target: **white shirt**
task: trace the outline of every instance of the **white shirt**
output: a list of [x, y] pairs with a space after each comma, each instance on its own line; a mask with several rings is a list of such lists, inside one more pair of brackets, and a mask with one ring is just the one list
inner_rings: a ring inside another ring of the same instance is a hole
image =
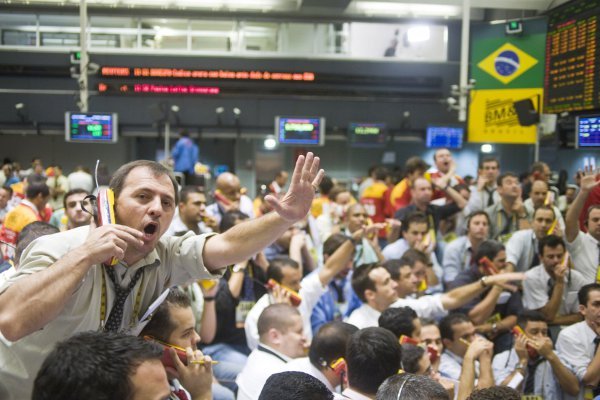
[[400, 259], [409, 248], [410, 248], [406, 240], [402, 238], [397, 240], [394, 242], [387, 245], [382, 251], [383, 257], [384, 255], [385, 260]]
[[279, 372], [283, 372], [294, 371], [303, 372], [310, 375], [314, 377], [323, 383], [331, 392], [335, 392], [335, 390], [329, 381], [323, 373], [311, 363], [308, 357], [300, 357], [292, 360], [283, 366]]
[[[462, 370], [462, 365], [464, 361], [463, 357], [461, 357], [446, 349], [442, 354], [440, 360], [439, 371], [442, 376], [450, 379], [456, 382], [460, 381], [460, 377]], [[475, 360], [475, 385], [477, 382], [477, 378], [479, 374], [479, 362]]]
[[237, 400], [257, 400], [268, 378], [272, 375], [281, 371], [287, 362], [291, 359], [270, 347], [261, 343], [259, 348], [253, 350], [249, 356], [244, 367], [237, 377], [235, 382], [238, 386]]
[[535, 254], [538, 252], [538, 241], [532, 229], [527, 229], [525, 230], [520, 230], [514, 233], [508, 241], [506, 245], [506, 261], [514, 265], [515, 267], [515, 272], [525, 272], [530, 269], [531, 263], [533, 262]]
[[[559, 208], [554, 205], [552, 205], [555, 217], [558, 218], [558, 223], [557, 223], [560, 228], [562, 232], [565, 232], [565, 224], [564, 219], [561, 212]], [[534, 215], [535, 208], [531, 199], [529, 198], [524, 201], [523, 204], [527, 212], [529, 219], [530, 223], [533, 219], [533, 215]]]
[[[537, 367], [534, 374], [534, 390], [533, 394], [542, 395], [543, 399], [563, 400], [563, 391], [554, 374], [552, 367], [548, 361], [544, 359]], [[519, 359], [513, 347], [511, 350], [505, 351], [494, 356], [492, 365], [494, 377], [496, 385], [500, 385], [515, 369], [519, 363]], [[569, 369], [571, 369], [568, 363], [563, 360], [560, 353], [557, 352], [560, 362]], [[524, 383], [520, 391], [523, 391]], [[528, 378], [525, 375], [524, 381]]]
[[589, 327], [588, 322], [584, 321], [574, 324], [561, 330], [556, 343], [557, 352], [561, 354], [563, 359], [571, 365], [574, 373], [580, 382], [581, 389], [579, 394], [576, 398], [579, 400], [584, 400], [584, 388], [581, 382], [594, 355], [595, 346], [593, 341], [597, 336], [595, 332]]
[[[411, 307], [417, 314], [421, 318], [425, 318], [438, 319], [444, 317], [448, 312], [444, 308], [442, 303], [440, 293], [433, 295], [426, 295], [415, 299], [405, 298], [396, 300], [390, 307]], [[379, 316], [382, 314], [364, 302], [359, 308], [353, 311], [351, 315], [347, 318], [346, 322], [351, 324], [361, 329], [369, 327], [377, 327]]]
[[[312, 338], [312, 330], [310, 320], [313, 309], [321, 296], [327, 292], [327, 287], [322, 285], [318, 275], [315, 271], [304, 278], [301, 283], [301, 287], [299, 294], [302, 300], [297, 309], [300, 313], [303, 323], [303, 333], [309, 342]], [[247, 344], [250, 349], [254, 349], [258, 346], [259, 338], [257, 323], [262, 312], [266, 307], [274, 302], [271, 294], [267, 293], [259, 299], [249, 312], [246, 318], [244, 326], [246, 336]]]
[[[548, 282], [550, 277], [543, 265], [539, 265], [525, 272], [526, 278], [523, 282], [523, 305], [525, 309], [537, 310], [543, 307], [549, 302], [550, 298], [548, 294], [549, 287]], [[577, 295], [580, 288], [586, 284], [585, 278], [578, 271], [570, 270], [564, 278], [566, 284], [564, 288], [562, 300], [557, 315], [565, 315], [577, 313], [579, 304]], [[569, 274], [571, 275], [569, 281]]]
[[[254, 218], [254, 212], [253, 203], [251, 199], [245, 195], [241, 195], [239, 203], [239, 211], [245, 214], [250, 218]], [[206, 213], [210, 216], [216, 219], [218, 225], [220, 224], [224, 211], [221, 210], [218, 201], [214, 203], [209, 205], [206, 209]]]
[[501, 201], [501, 198], [497, 191], [497, 186], [494, 182], [494, 186], [489, 193], [486, 189], [489, 187], [485, 187], [480, 191], [478, 190], [477, 185], [471, 185], [469, 189], [471, 194], [468, 204], [473, 212], [474, 211], [483, 210], [488, 207], [488, 203], [491, 191], [492, 199], [492, 205]]
[[587, 283], [592, 283], [596, 281], [596, 276], [598, 267], [600, 264], [600, 243], [589, 234], [579, 231], [579, 232], [574, 241], [566, 244], [567, 249], [572, 257], [574, 268], [583, 275]]
[[341, 397], [342, 399], [361, 400], [371, 400], [371, 398], [364, 395], [350, 388], [346, 388], [342, 393]]

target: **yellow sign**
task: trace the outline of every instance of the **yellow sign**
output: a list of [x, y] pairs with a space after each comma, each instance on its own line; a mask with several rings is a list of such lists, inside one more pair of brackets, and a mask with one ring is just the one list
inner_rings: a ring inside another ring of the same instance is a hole
[[492, 53], [477, 64], [478, 67], [504, 84], [508, 84], [538, 63], [536, 59], [531, 56], [510, 43], [506, 43]]
[[520, 126], [513, 104], [517, 100], [531, 99], [535, 109], [539, 110], [541, 96], [543, 91], [540, 87], [533, 89], [519, 89], [475, 90], [471, 91], [471, 101], [469, 109], [468, 132], [469, 142], [502, 143], [510, 143], [531, 144], [536, 142], [537, 126]]

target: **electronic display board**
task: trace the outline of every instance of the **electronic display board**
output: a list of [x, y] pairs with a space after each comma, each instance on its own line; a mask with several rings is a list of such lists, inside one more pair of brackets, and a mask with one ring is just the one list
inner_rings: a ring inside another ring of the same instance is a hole
[[289, 117], [277, 116], [275, 119], [275, 135], [278, 143], [282, 145], [323, 146], [325, 139], [325, 119], [322, 117]]
[[546, 42], [546, 54], [544, 88], [544, 113], [557, 113], [568, 111], [590, 110], [600, 108], [600, 55], [599, 51], [600, 33], [598, 24], [600, 16], [600, 0], [578, 0], [566, 4], [550, 11], [548, 19], [548, 28]]
[[581, 148], [600, 147], [600, 113], [595, 115], [581, 115], [576, 118], [576, 147]]
[[67, 142], [96, 143], [116, 143], [118, 138], [117, 117], [117, 113], [91, 113], [65, 112], [65, 138]]
[[350, 123], [348, 127], [349, 143], [352, 147], [385, 147], [387, 136], [386, 123]]
[[428, 125], [426, 132], [426, 146], [429, 148], [441, 148], [458, 149], [462, 148], [464, 132], [464, 128], [459, 126]]

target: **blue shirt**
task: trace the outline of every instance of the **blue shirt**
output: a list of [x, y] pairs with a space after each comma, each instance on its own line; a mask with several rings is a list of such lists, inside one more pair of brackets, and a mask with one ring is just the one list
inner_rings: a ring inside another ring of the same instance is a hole
[[178, 172], [183, 172], [194, 173], [194, 167], [198, 160], [198, 154], [199, 152], [198, 147], [189, 137], [181, 137], [177, 142], [172, 152], [172, 156], [174, 160], [174, 170]]

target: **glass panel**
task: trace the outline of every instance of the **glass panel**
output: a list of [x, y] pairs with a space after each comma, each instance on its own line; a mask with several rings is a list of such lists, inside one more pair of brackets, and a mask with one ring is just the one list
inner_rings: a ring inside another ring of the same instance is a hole
[[183, 19], [169, 19], [157, 18], [153, 19], [150, 18], [141, 20], [142, 36], [142, 47], [158, 49], [187, 49], [188, 21]]
[[235, 41], [237, 36], [236, 31], [236, 21], [217, 21], [197, 20], [191, 22], [192, 37], [191, 41], [192, 50], [215, 51], [230, 52], [235, 46]]
[[374, 23], [352, 23], [350, 29], [352, 39], [350, 53], [352, 57], [383, 57], [401, 60], [420, 61], [447, 61], [447, 27], [443, 25], [384, 24]]
[[137, 28], [137, 18], [117, 17], [109, 16], [111, 17], [99, 16], [92, 16], [90, 19], [90, 26], [93, 28]]
[[243, 25], [242, 30], [244, 49], [248, 51], [269, 52], [274, 52], [278, 50], [278, 37], [279, 23], [269, 23], [245, 22]]
[[[117, 48], [124, 47], [121, 44], [121, 36], [114, 34], [91, 34], [91, 41], [90, 46], [94, 48], [98, 47], [107, 48]], [[131, 46], [124, 46], [127, 47], [133, 47]]]
[[79, 16], [51, 15], [40, 15], [40, 26], [67, 27], [80, 27], [79, 20]]
[[2, 45], [23, 46], [36, 46], [36, 36], [35, 32], [28, 32], [9, 30], [2, 30]]
[[79, 34], [75, 33], [41, 32], [41, 46], [68, 46], [70, 47], [75, 46], [79, 46]]
[[9, 27], [28, 27], [35, 28], [36, 24], [36, 14], [23, 14], [11, 13], [9, 14], [0, 14], [0, 27], [4, 28]]
[[313, 54], [314, 38], [314, 24], [308, 23], [287, 23], [282, 31], [284, 47], [283, 47], [282, 51], [286, 53], [305, 54]]

